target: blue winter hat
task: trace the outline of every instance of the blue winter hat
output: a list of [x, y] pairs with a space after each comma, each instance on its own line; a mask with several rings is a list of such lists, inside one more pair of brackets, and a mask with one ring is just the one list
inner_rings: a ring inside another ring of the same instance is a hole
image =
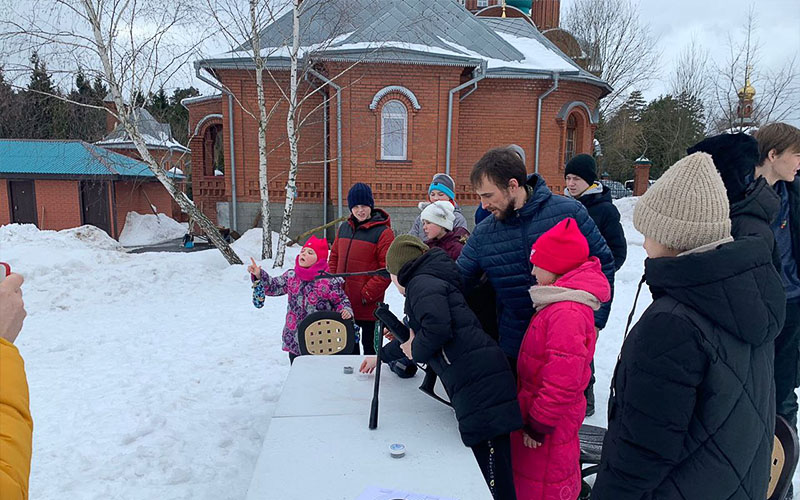
[[348, 203], [348, 207], [351, 211], [356, 205], [365, 205], [374, 208], [374, 200], [372, 191], [369, 185], [362, 183], [355, 183], [350, 189], [347, 196]]
[[431, 191], [436, 190], [440, 191], [446, 195], [452, 200], [455, 200], [455, 187], [454, 180], [449, 175], [442, 173], [437, 173], [433, 178], [428, 191], [429, 195]]

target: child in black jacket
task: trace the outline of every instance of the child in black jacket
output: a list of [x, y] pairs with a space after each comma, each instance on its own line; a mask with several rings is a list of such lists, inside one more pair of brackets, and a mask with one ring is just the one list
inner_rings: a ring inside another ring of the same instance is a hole
[[395, 285], [406, 298], [405, 311], [411, 332], [410, 339], [400, 347], [410, 360], [428, 364], [440, 378], [454, 408], [463, 443], [472, 449], [495, 499], [515, 499], [510, 450], [509, 433], [523, 426], [516, 394], [515, 380], [505, 355], [495, 342], [482, 330], [479, 322], [466, 303], [458, 268], [445, 252], [437, 248], [430, 249], [419, 239], [410, 235], [397, 236], [387, 254], [387, 268]]

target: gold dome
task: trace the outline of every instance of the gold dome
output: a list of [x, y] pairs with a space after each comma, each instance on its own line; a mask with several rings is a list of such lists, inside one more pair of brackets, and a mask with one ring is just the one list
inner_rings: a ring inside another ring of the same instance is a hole
[[745, 100], [753, 100], [756, 94], [754, 87], [750, 84], [750, 75], [752, 71], [752, 67], [748, 66], [746, 70], [746, 79], [745, 86], [738, 90], [738, 95], [740, 99]]
[[741, 99], [746, 100], [753, 100], [756, 94], [756, 90], [754, 88], [750, 83], [748, 78], [745, 86], [738, 91], [738, 95]]

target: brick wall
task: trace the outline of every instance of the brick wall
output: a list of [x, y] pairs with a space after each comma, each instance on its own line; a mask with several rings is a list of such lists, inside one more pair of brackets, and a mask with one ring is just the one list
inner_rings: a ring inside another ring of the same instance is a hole
[[[184, 154], [176, 151], [174, 152], [162, 149], [149, 149], [150, 154], [161, 166], [167, 170], [177, 167], [184, 171], [188, 169], [191, 157], [189, 153]], [[130, 149], [119, 148], [109, 149], [109, 150], [122, 155], [142, 161], [141, 156], [136, 148]]]
[[[469, 176], [472, 167], [488, 149], [512, 143], [520, 145], [526, 151], [526, 165], [529, 172], [534, 172], [536, 152], [536, 125], [538, 96], [553, 86], [552, 80], [523, 80], [485, 79], [479, 83], [478, 90], [459, 104], [459, 117], [457, 142], [453, 144], [457, 165], [454, 175], [460, 195], [464, 201], [470, 200], [478, 204], [469, 185]], [[590, 85], [573, 82], [561, 81], [557, 90], [546, 97], [542, 104], [539, 162], [539, 172], [553, 191], [561, 193], [564, 188], [564, 161], [566, 134], [566, 120], [559, 119], [558, 115], [564, 105], [577, 101], [584, 102], [591, 110], [596, 107], [601, 90]], [[594, 131], [587, 112], [581, 107], [575, 107], [569, 112], [577, 117], [578, 125], [575, 153], [591, 153]]]
[[[432, 174], [445, 170], [447, 138], [447, 107], [449, 90], [470, 78], [470, 73], [459, 67], [423, 66], [388, 64], [361, 64], [335, 80], [342, 88], [342, 181], [343, 197], [354, 182], [366, 182], [372, 185], [377, 205], [387, 207], [413, 207], [425, 197]], [[451, 155], [451, 173], [457, 182], [457, 196], [463, 205], [477, 205], [469, 184], [469, 173], [473, 164], [491, 147], [517, 143], [526, 150], [528, 171], [534, 172], [537, 98], [552, 86], [552, 80], [483, 79], [476, 90], [463, 101], [454, 98]], [[563, 171], [567, 120], [557, 117], [564, 105], [574, 101], [584, 102], [593, 111], [602, 92], [595, 86], [577, 82], [560, 81], [558, 89], [545, 99], [542, 107], [539, 170], [554, 191], [563, 192]], [[309, 121], [301, 133], [297, 201], [308, 206], [323, 206], [324, 124], [322, 118], [322, 95], [317, 93], [307, 100], [303, 109]], [[258, 164], [257, 123], [237, 105], [233, 111], [238, 203], [258, 203]], [[408, 160], [399, 162], [380, 161], [380, 107], [390, 99], [399, 99], [408, 109]], [[282, 204], [288, 166], [288, 147], [286, 143], [286, 103], [280, 103], [267, 129], [267, 142], [271, 150], [268, 160], [270, 202]], [[193, 179], [196, 204], [216, 222], [218, 203], [231, 202], [231, 168], [226, 168], [224, 178]], [[218, 71], [223, 84], [231, 88], [246, 108], [257, 110], [255, 84], [247, 71]], [[337, 204], [336, 139], [336, 103], [332, 93], [328, 124], [329, 204], [335, 209]], [[594, 129], [588, 113], [580, 106], [571, 110], [578, 122], [575, 153], [591, 152]], [[222, 100], [190, 104], [190, 124], [195, 124], [209, 113], [222, 113], [223, 134], [228, 132], [228, 112], [226, 103]], [[401, 94], [391, 93], [382, 99], [375, 110], [369, 109], [376, 92], [389, 85], [401, 85], [412, 91], [422, 108], [414, 110], [408, 98]], [[281, 98], [281, 92], [269, 81], [265, 93], [268, 110]], [[328, 76], [337, 75], [344, 67], [332, 63], [321, 70]], [[224, 136], [225, 166], [230, 166], [229, 138]], [[247, 230], [253, 222], [241, 220], [239, 230]], [[301, 95], [313, 89], [304, 82]], [[279, 82], [288, 87], [280, 74], [275, 74]], [[401, 211], [404, 222], [411, 215]]]
[[36, 180], [34, 188], [36, 197], [37, 209], [40, 229], [59, 230], [77, 227], [81, 225], [81, 215], [79, 185], [78, 181], [62, 180]]
[[116, 213], [117, 232], [122, 232], [126, 218], [128, 212], [135, 212], [144, 215], [153, 213], [150, 207], [151, 202], [156, 208], [158, 213], [164, 213], [172, 218], [172, 198], [164, 187], [157, 181], [142, 182], [132, 181], [115, 181]]

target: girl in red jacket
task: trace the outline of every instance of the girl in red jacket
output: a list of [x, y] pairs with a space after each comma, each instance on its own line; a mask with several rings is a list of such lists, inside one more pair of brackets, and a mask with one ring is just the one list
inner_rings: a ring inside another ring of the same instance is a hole
[[580, 453], [578, 432], [585, 415], [586, 403], [584, 392], [591, 374], [589, 364], [594, 354], [596, 337], [593, 314], [603, 302], [610, 300], [610, 287], [597, 258], [589, 256], [588, 244], [574, 219], [568, 217], [542, 235], [533, 245], [530, 259], [538, 285], [532, 287], [530, 292], [536, 312], [532, 318], [522, 343], [518, 359], [518, 398], [525, 426], [512, 436], [511, 444], [515, 486], [518, 500], [560, 500], [577, 498], [581, 484], [579, 457]]

